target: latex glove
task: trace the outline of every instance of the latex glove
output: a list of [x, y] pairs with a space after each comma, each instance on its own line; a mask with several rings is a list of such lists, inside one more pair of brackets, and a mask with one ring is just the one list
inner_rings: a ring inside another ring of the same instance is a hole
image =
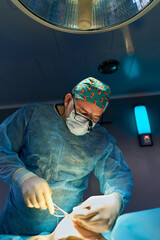
[[54, 207], [51, 195], [52, 195], [52, 192], [47, 182], [43, 179], [34, 174], [35, 175], [28, 178], [23, 181], [22, 182], [23, 178], [19, 184], [20, 187], [23, 195], [24, 200], [27, 206], [31, 208], [35, 207], [36, 208], [40, 208], [44, 210], [48, 208], [48, 209], [51, 215], [52, 214], [54, 213]]
[[113, 194], [97, 196], [93, 196], [89, 198], [80, 205], [74, 208], [73, 207], [73, 212], [70, 214], [74, 217], [73, 218], [78, 220], [79, 225], [89, 230], [94, 232], [101, 233], [109, 232], [114, 224], [123, 204], [123, 199], [120, 194], [116, 193], [111, 193]]

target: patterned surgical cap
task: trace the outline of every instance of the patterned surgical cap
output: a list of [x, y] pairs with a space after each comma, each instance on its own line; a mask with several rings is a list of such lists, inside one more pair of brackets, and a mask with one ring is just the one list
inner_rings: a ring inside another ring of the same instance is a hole
[[90, 77], [85, 79], [80, 82], [73, 88], [72, 93], [73, 97], [76, 98], [81, 99], [88, 102], [92, 103], [103, 109], [104, 112], [107, 106], [108, 106], [111, 92], [110, 87], [102, 82], [92, 77]]

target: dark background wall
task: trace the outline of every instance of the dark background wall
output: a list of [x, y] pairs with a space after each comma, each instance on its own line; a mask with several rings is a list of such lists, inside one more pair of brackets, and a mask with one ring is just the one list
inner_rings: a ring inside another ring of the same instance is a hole
[[[135, 187], [134, 188], [132, 198], [125, 211], [123, 212], [131, 212], [160, 207], [160, 138], [160, 95], [156, 95], [154, 96], [131, 98], [115, 99], [111, 99], [110, 104], [104, 116], [104, 124], [103, 126], [107, 128], [110, 134], [114, 136], [117, 142], [118, 147], [122, 150], [125, 160], [129, 166], [131, 170], [133, 177]], [[139, 104], [145, 104], [147, 108], [148, 113], [152, 132], [153, 142], [155, 144], [151, 147], [140, 147], [139, 145], [133, 110], [134, 105], [138, 105]], [[99, 194], [99, 186], [98, 181], [92, 173], [89, 182], [89, 187], [85, 194], [84, 199], [91, 195]], [[9, 186], [0, 180], [0, 212], [1, 212], [6, 199], [9, 188]], [[17, 109], [7, 109], [5, 110], [0, 110], [0, 122], [16, 110]]]

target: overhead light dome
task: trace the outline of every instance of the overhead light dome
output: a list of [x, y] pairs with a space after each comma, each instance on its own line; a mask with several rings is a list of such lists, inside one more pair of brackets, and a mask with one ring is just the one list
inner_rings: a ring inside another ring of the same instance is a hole
[[37, 21], [52, 28], [63, 31], [67, 32], [76, 33], [91, 33], [107, 31], [113, 30], [125, 26], [139, 18], [149, 11], [153, 7], [160, 1], [158, 0], [12, 0], [13, 3], [25, 13]]
[[116, 72], [119, 68], [120, 64], [117, 60], [113, 60], [112, 59], [104, 61], [99, 65], [98, 69], [100, 73], [106, 74], [110, 74]]

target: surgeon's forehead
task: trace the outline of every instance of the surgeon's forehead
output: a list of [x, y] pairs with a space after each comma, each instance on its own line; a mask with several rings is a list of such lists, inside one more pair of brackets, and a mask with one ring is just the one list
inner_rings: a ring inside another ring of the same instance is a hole
[[103, 111], [101, 108], [94, 104], [78, 98], [75, 98], [75, 102], [77, 107], [78, 107], [82, 110], [84, 110], [88, 112], [88, 113], [92, 113], [94, 115], [100, 115], [104, 112]]

